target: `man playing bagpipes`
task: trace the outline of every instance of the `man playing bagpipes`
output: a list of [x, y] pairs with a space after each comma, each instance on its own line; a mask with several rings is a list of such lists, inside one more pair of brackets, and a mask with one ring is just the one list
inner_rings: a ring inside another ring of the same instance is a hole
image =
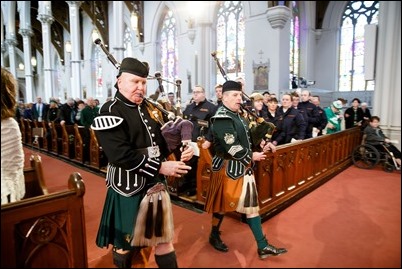
[[150, 104], [145, 98], [147, 77], [149, 72], [148, 65], [134, 58], [125, 58], [122, 62], [117, 78], [116, 87], [117, 91], [113, 99], [101, 106], [99, 116], [95, 118], [92, 126], [109, 161], [106, 179], [107, 192], [102, 215], [96, 241], [98, 247], [104, 248], [113, 245], [113, 260], [115, 265], [120, 268], [130, 268], [134, 251], [137, 247], [155, 246], [155, 261], [160, 268], [178, 268], [175, 251], [172, 243], [174, 227], [173, 228], [172, 210], [169, 196], [165, 186], [165, 176], [173, 176], [180, 177], [188, 173], [191, 168], [184, 163], [192, 157], [195, 150], [191, 147], [185, 147], [181, 154], [181, 159], [176, 161], [167, 161], [166, 157], [170, 154], [171, 149], [179, 145], [182, 138], [176, 128], [190, 129], [183, 132], [188, 135], [187, 140], [191, 139], [192, 126], [188, 125], [181, 121], [170, 122], [164, 128], [165, 132], [172, 131], [179, 135], [173, 140], [171, 135], [168, 145], [160, 123], [155, 120], [150, 109]]
[[270, 146], [262, 139], [258, 139], [260, 148], [260, 151], [253, 150], [258, 145], [253, 145], [254, 140], [250, 134], [249, 122], [239, 113], [243, 104], [242, 97], [241, 84], [237, 82], [228, 80], [223, 85], [223, 96], [222, 98], [223, 106], [219, 108], [215, 115], [211, 118], [213, 138], [213, 145], [215, 152], [212, 162], [212, 172], [206, 197], [205, 210], [212, 215], [212, 227], [209, 239], [209, 243], [218, 251], [227, 252], [228, 248], [224, 242], [220, 239], [220, 228], [225, 213], [235, 211], [246, 215], [246, 221], [250, 228], [256, 241], [257, 247], [257, 253], [260, 259], [264, 259], [269, 256], [276, 256], [287, 252], [286, 248], [278, 248], [269, 243], [262, 229], [261, 222], [261, 218], [259, 214], [259, 205], [258, 196], [253, 169], [256, 161], [264, 160], [266, 156], [264, 151], [269, 150]]

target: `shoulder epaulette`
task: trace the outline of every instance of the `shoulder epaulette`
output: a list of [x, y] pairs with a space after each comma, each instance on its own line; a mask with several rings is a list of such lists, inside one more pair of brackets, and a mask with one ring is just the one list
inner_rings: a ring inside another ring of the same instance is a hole
[[123, 118], [115, 116], [106, 115], [104, 116], [99, 116], [95, 118], [91, 126], [92, 129], [97, 130], [104, 130], [111, 129], [119, 125], [123, 122]]

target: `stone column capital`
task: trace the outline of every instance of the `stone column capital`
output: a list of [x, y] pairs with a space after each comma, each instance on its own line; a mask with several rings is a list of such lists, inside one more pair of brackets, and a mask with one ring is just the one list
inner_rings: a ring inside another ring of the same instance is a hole
[[42, 24], [49, 23], [47, 24], [52, 24], [54, 20], [54, 18], [52, 16], [44, 14], [38, 14], [37, 18]]
[[24, 37], [30, 37], [34, 35], [32, 34], [34, 34], [32, 30], [28, 28], [23, 29], [22, 27], [20, 30], [19, 28], [19, 34], [20, 34]]
[[17, 46], [18, 44], [17, 40], [13, 38], [9, 38], [11, 39], [6, 39], [5, 42], [8, 46]]
[[275, 6], [267, 9], [267, 19], [271, 25], [272, 28], [275, 29], [280, 28], [278, 29], [283, 29], [286, 23], [290, 18], [291, 20], [291, 11], [288, 7], [284, 6]]
[[70, 6], [79, 6], [77, 7], [81, 6], [81, 5], [83, 1], [66, 1], [66, 3]]

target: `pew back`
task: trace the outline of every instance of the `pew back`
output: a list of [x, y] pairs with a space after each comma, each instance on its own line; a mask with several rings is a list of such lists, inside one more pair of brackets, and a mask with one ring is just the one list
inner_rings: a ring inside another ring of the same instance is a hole
[[1, 268], [88, 268], [85, 221], [83, 198], [85, 191], [85, 186], [80, 174], [76, 172], [71, 174], [68, 180], [68, 190], [38, 196], [7, 204], [1, 206]]
[[24, 199], [33, 197], [41, 195], [48, 194], [48, 191], [44, 179], [41, 157], [37, 154], [33, 154], [30, 158], [31, 167], [24, 168], [25, 190], [26, 188]]

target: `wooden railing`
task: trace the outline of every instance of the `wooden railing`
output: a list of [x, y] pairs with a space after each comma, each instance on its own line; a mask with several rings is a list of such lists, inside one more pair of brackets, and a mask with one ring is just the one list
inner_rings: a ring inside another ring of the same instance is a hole
[[[352, 164], [351, 155], [353, 150], [361, 141], [361, 134], [360, 130], [357, 126], [356, 128], [345, 130], [337, 133], [304, 140], [299, 142], [278, 146], [275, 153], [269, 152], [265, 161], [257, 162], [255, 174], [258, 193], [259, 197], [260, 213], [263, 217], [267, 217], [271, 214], [289, 205], [328, 180]], [[204, 205], [206, 192], [209, 184], [209, 178], [211, 171], [210, 166], [204, 162], [199, 163], [197, 178], [197, 203]], [[200, 160], [205, 159], [205, 152], [200, 158]]]

